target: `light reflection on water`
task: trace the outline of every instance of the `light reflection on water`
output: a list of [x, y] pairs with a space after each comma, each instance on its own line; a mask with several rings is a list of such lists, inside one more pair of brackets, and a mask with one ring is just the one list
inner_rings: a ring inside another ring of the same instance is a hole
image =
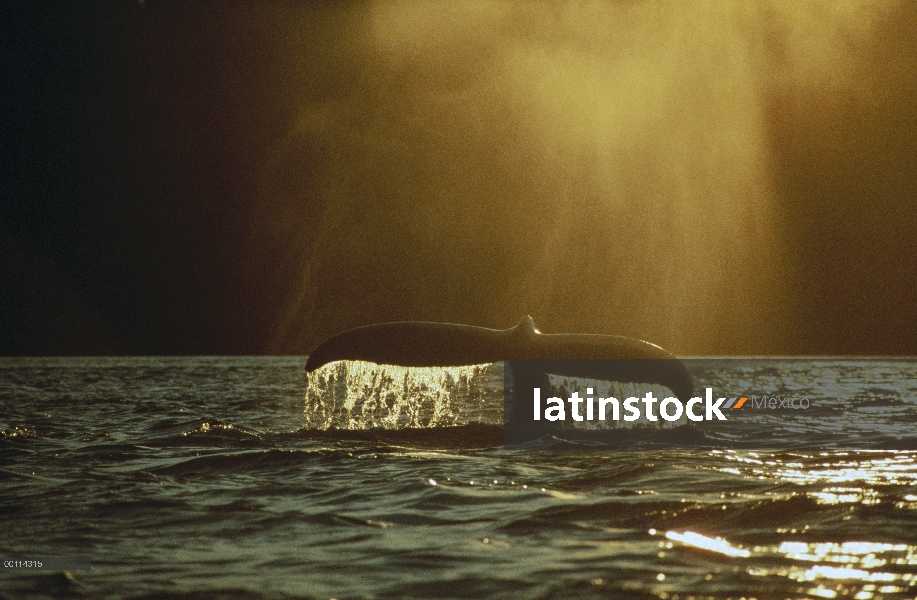
[[[719, 537], [712, 537], [689, 531], [666, 531], [665, 537], [690, 547], [744, 560], [747, 574], [758, 577], [778, 577], [801, 583], [818, 583], [817, 587], [800, 588], [799, 592], [822, 598], [850, 597], [859, 600], [870, 600], [884, 595], [905, 593], [917, 587], [917, 545], [861, 540], [805, 542], [791, 539], [775, 544], [744, 547]], [[720, 472], [751, 478], [782, 481], [802, 488], [835, 484], [847, 484], [785, 494], [784, 499], [802, 495], [824, 505], [854, 504], [871, 507], [886, 503], [900, 509], [917, 510], [917, 495], [907, 494], [892, 502], [883, 493], [883, 488], [917, 485], [917, 452], [884, 452], [872, 459], [867, 452], [776, 453], [770, 458], [762, 458], [762, 453], [713, 450], [710, 455], [732, 462], [737, 467], [717, 467]], [[813, 532], [808, 524], [797, 528], [777, 527], [776, 533], [809, 534]], [[841, 521], [849, 521], [852, 515], [843, 515]]]
[[[881, 594], [904, 592], [917, 583], [917, 576], [912, 572], [892, 572], [880, 569], [891, 564], [900, 567], [917, 565], [917, 546], [863, 541], [809, 543], [794, 541], [785, 541], [776, 546], [756, 546], [749, 548], [734, 545], [720, 537], [713, 538], [693, 531], [667, 531], [664, 535], [667, 539], [677, 541], [688, 547], [696, 548], [734, 558], [747, 559], [745, 569], [749, 575], [760, 577], [776, 576], [799, 582], [819, 582], [819, 587], [805, 590], [809, 594], [831, 598], [841, 595], [864, 599], [872, 598], [876, 589], [875, 582], [900, 585], [885, 585], [878, 589]], [[786, 566], [766, 567], [756, 564], [756, 558], [770, 563], [775, 556], [799, 563]], [[650, 535], [655, 535], [657, 530], [650, 530]], [[668, 549], [671, 544], [660, 545]], [[821, 563], [811, 565], [804, 563]]]
[[711, 455], [718, 455], [725, 460], [762, 466], [737, 468], [729, 467], [721, 469], [769, 479], [778, 479], [800, 485], [809, 485], [817, 483], [847, 483], [858, 482], [874, 485], [917, 485], [917, 453], [909, 451], [871, 451], [882, 456], [868, 458], [870, 451], [858, 451], [859, 458], [848, 458], [848, 452], [821, 453], [785, 453], [789, 458], [775, 458], [765, 461], [755, 458], [756, 453], [743, 453], [732, 450], [712, 450]]
[[[0, 359], [0, 393], [10, 399], [0, 417], [0, 472], [4, 554], [91, 555], [94, 569], [66, 578], [32, 573], [0, 580], [3, 597], [131, 598], [174, 597], [233, 597], [272, 598], [354, 597], [657, 598], [662, 600], [815, 598], [913, 600], [917, 592], [917, 451], [890, 450], [658, 449], [627, 451], [534, 451], [444, 443], [425, 425], [436, 410], [418, 413], [425, 444], [359, 438], [302, 428], [304, 361], [297, 358], [202, 357], [184, 358]], [[441, 417], [478, 414], [475, 402], [442, 405]], [[736, 375], [720, 369], [712, 375], [728, 381]], [[343, 409], [336, 417], [358, 418]]]

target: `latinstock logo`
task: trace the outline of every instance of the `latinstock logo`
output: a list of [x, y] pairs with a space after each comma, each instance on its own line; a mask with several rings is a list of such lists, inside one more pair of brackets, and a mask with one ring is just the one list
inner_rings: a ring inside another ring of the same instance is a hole
[[583, 450], [595, 448], [621, 450], [727, 447], [737, 449], [799, 449], [804, 448], [910, 450], [917, 448], [917, 378], [917, 358], [870, 359], [860, 358], [698, 358], [675, 361], [647, 359], [587, 359], [565, 360], [531, 359], [508, 361], [504, 370], [503, 421], [505, 446], [514, 448]]
[[[707, 387], [705, 397], [693, 397], [685, 403], [677, 397], [667, 397], [661, 400], [649, 392], [643, 397], [628, 397], [622, 403], [615, 397], [593, 397], [594, 389], [590, 386], [586, 391], [586, 396], [582, 398], [576, 390], [566, 399], [572, 421], [590, 421], [621, 420], [623, 407], [623, 420], [630, 422], [639, 420], [643, 417], [648, 421], [658, 421], [660, 416], [664, 421], [678, 421], [683, 415], [693, 422], [720, 420], [728, 420], [721, 409], [740, 409], [746, 405], [759, 409], [807, 409], [810, 405], [808, 398], [781, 397], [764, 395], [759, 399], [753, 395], [749, 404], [749, 397], [720, 397], [715, 400], [712, 388]], [[564, 400], [558, 397], [550, 397], [542, 404], [540, 387], [533, 389], [533, 421], [566, 421], [568, 412]], [[694, 409], [703, 406], [703, 411], [699, 413]], [[585, 415], [580, 412], [585, 403]], [[655, 407], [659, 402], [657, 414]]]

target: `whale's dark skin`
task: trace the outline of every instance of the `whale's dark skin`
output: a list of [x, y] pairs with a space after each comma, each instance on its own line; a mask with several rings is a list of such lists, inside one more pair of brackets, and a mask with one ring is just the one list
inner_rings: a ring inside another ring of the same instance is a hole
[[635, 383], [661, 384], [672, 390], [679, 399], [687, 400], [693, 392], [693, 381], [683, 364], [673, 355], [656, 345], [637, 339], [620, 336], [589, 334], [541, 334], [530, 316], [525, 316], [516, 327], [500, 330], [465, 325], [414, 321], [384, 323], [351, 329], [330, 338], [318, 346], [308, 358], [305, 369], [309, 372], [334, 361], [353, 360], [411, 367], [439, 367], [484, 364], [505, 361], [512, 374], [514, 385], [513, 409], [507, 425], [517, 424], [524, 406], [531, 413], [532, 387], [548, 386], [547, 374]]

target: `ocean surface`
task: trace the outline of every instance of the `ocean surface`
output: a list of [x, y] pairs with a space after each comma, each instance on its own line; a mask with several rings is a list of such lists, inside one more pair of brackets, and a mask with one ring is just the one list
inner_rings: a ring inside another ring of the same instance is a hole
[[[657, 598], [663, 600], [825, 598], [917, 598], [917, 383], [913, 361], [795, 360], [782, 367], [698, 362], [690, 370], [706, 384], [748, 393], [811, 398], [812, 408], [798, 412], [735, 411], [744, 417], [710, 433], [716, 443], [680, 443], [676, 430], [635, 443], [632, 449], [581, 449], [557, 436], [515, 449], [504, 448], [502, 434], [502, 371], [497, 366], [472, 373], [474, 385], [433, 385], [401, 402], [373, 392], [392, 383], [360, 376], [366, 387], [347, 392], [341, 378], [307, 382], [304, 357], [136, 357], [128, 358], [0, 358], [0, 555], [7, 557], [87, 556], [93, 568], [66, 572], [1, 570], [0, 598]], [[769, 376], [773, 388], [759, 387]]]

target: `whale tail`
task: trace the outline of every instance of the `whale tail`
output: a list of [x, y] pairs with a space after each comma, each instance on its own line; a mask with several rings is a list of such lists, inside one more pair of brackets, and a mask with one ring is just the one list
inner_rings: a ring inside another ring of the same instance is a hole
[[524, 316], [515, 327], [501, 330], [458, 324], [411, 321], [384, 323], [355, 328], [336, 335], [321, 343], [309, 356], [305, 368], [309, 372], [334, 361], [355, 360], [410, 367], [445, 367], [494, 363], [504, 361], [513, 380], [512, 401], [507, 405], [506, 426], [518, 426], [532, 397], [532, 388], [548, 385], [547, 374], [631, 383], [658, 384], [670, 388], [679, 399], [687, 400], [693, 392], [693, 381], [684, 364], [673, 355], [658, 346], [642, 340], [621, 336], [590, 334], [543, 334], [530, 316]]

